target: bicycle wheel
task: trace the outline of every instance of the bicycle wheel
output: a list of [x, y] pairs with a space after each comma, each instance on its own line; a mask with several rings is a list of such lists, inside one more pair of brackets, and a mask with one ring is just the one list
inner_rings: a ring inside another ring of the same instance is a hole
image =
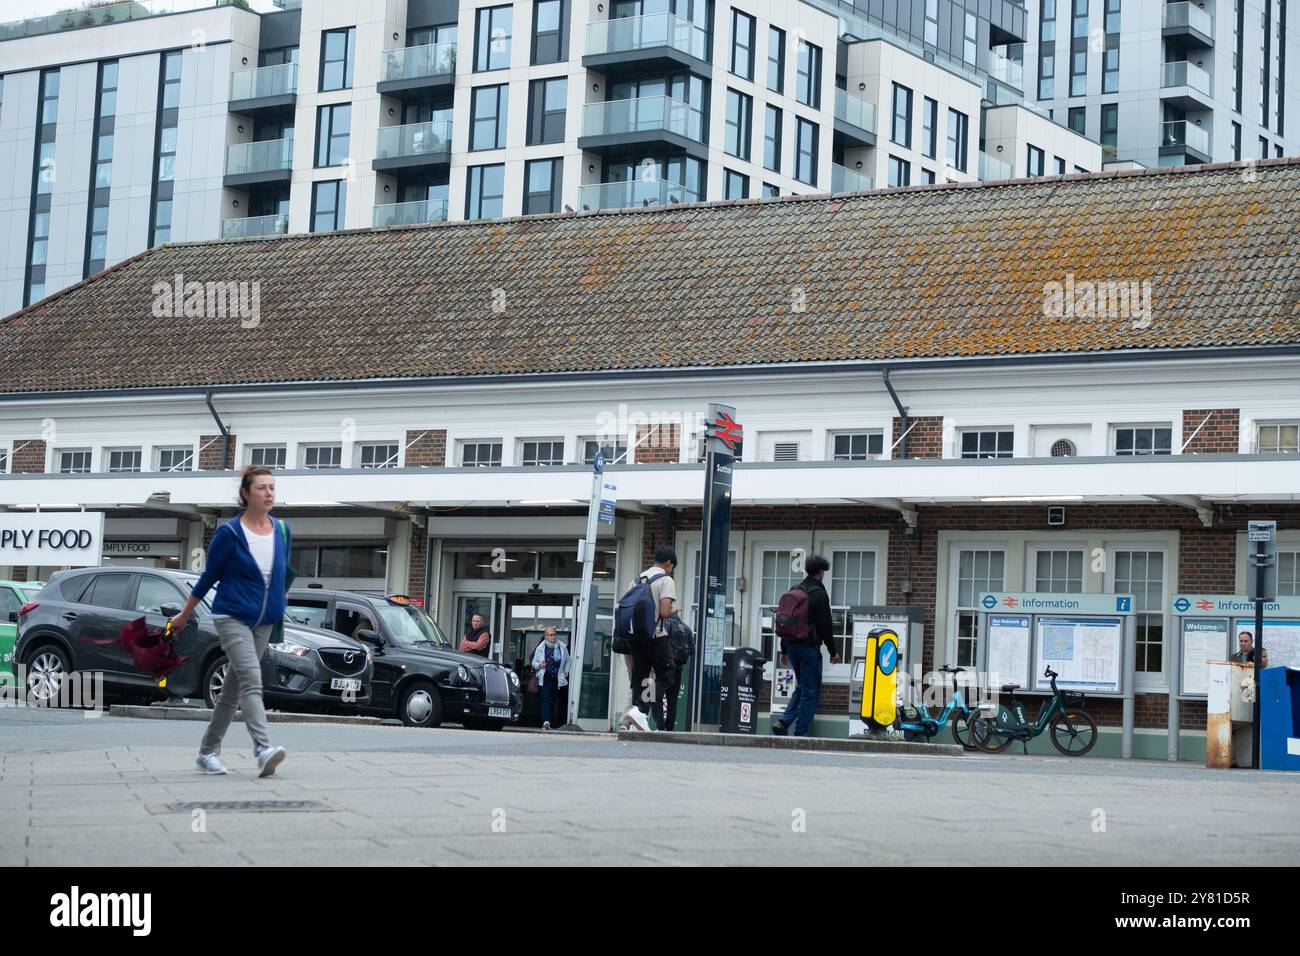
[[971, 743], [982, 752], [993, 754], [1004, 752], [1015, 739], [1000, 729], [1013, 722], [1009, 710], [1003, 706], [999, 706], [998, 716], [994, 718], [981, 716], [977, 713], [973, 713], [969, 721]]
[[965, 751], [974, 751], [978, 749], [971, 740], [970, 722], [975, 717], [976, 711], [971, 711], [965, 714], [955, 710], [950, 720], [951, 732], [954, 739]]
[[1098, 736], [1096, 723], [1089, 714], [1081, 710], [1070, 710], [1058, 713], [1053, 719], [1050, 725], [1050, 738], [1054, 747], [1063, 755], [1075, 757], [1087, 754], [1095, 744]]

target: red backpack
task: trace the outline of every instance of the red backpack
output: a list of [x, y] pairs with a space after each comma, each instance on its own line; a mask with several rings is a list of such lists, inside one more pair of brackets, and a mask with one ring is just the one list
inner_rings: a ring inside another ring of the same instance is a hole
[[807, 640], [810, 636], [810, 603], [808, 593], [800, 586], [796, 586], [782, 596], [778, 605], [775, 620], [775, 632], [778, 637], [793, 640]]

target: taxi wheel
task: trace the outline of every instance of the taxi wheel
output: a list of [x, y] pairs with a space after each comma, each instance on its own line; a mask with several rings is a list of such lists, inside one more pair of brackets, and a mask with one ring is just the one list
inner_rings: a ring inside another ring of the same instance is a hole
[[406, 726], [435, 728], [441, 725], [443, 717], [442, 703], [437, 690], [432, 683], [425, 681], [418, 681], [409, 685], [402, 694], [398, 709], [398, 715]]

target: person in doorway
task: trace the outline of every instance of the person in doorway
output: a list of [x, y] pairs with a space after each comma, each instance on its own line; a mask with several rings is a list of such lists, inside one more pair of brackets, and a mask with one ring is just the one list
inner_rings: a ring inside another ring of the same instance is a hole
[[1248, 663], [1253, 661], [1253, 636], [1251, 632], [1242, 630], [1238, 636], [1239, 651], [1230, 656], [1229, 660], [1233, 662]]
[[480, 614], [476, 613], [471, 616], [469, 628], [460, 641], [459, 648], [461, 652], [477, 654], [486, 658], [490, 653], [492, 638], [484, 623], [484, 617]]
[[772, 733], [779, 736], [787, 735], [793, 723], [795, 736], [809, 736], [820, 695], [822, 668], [821, 645], [826, 646], [832, 665], [840, 662], [833, 640], [833, 627], [829, 596], [822, 581], [831, 564], [823, 557], [814, 553], [805, 560], [805, 579], [797, 586], [808, 595], [809, 619], [809, 637], [804, 640], [781, 639], [780, 660], [781, 667], [793, 667], [796, 679], [795, 690], [781, 717], [774, 720], [771, 727]]
[[287, 523], [269, 516], [275, 501], [275, 482], [270, 468], [249, 465], [243, 470], [238, 494], [243, 513], [218, 528], [208, 549], [206, 566], [183, 609], [170, 621], [173, 635], [182, 634], [193, 611], [215, 584], [219, 585], [212, 607], [214, 624], [228, 661], [225, 680], [195, 762], [200, 771], [207, 774], [227, 773], [219, 758], [222, 741], [237, 710], [241, 711], [253, 743], [260, 778], [271, 776], [287, 754], [283, 747], [271, 745], [262, 691], [261, 659], [265, 652], [274, 625], [283, 619], [287, 606], [288, 568], [291, 543]]
[[654, 564], [639, 576], [649, 583], [658, 613], [655, 632], [651, 640], [634, 643], [630, 659], [632, 703], [624, 714], [622, 724], [625, 728], [650, 731], [648, 715], [666, 693], [673, 665], [664, 622], [676, 612], [676, 592], [672, 575], [677, 563], [677, 556], [673, 548], [661, 545], [654, 553]]
[[550, 626], [544, 630], [544, 638], [538, 645], [533, 655], [532, 666], [537, 680], [540, 697], [540, 710], [542, 721], [542, 729], [548, 731], [552, 729], [551, 721], [554, 716], [554, 707], [559, 690], [568, 685], [569, 656], [564, 644], [558, 641], [556, 627]]

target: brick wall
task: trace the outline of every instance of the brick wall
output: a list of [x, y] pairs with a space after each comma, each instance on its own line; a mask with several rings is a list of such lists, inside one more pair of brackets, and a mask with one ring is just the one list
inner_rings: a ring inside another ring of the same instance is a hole
[[41, 439], [15, 440], [13, 446], [11, 469], [12, 474], [39, 474], [44, 473], [47, 447], [45, 441]]
[[[942, 440], [943, 420], [942, 416], [921, 416], [910, 419], [906, 440], [908, 458], [943, 458]], [[902, 450], [904, 442], [898, 441], [905, 431], [902, 418], [894, 417], [891, 443], [898, 443], [893, 446], [892, 458], [903, 458]]]
[[407, 589], [406, 593], [411, 597], [426, 598], [426, 568], [428, 556], [428, 535], [425, 529], [412, 525]]
[[657, 426], [640, 426], [637, 430], [637, 441], [640, 442], [653, 429], [653, 434], [643, 443], [639, 443], [632, 454], [635, 463], [672, 464], [679, 463], [681, 459], [681, 425], [665, 423]]
[[1235, 454], [1239, 451], [1240, 409], [1204, 409], [1200, 410], [1183, 410], [1183, 441], [1188, 443], [1182, 453], [1189, 454], [1222, 453]]
[[[198, 465], [198, 470], [222, 470], [222, 439], [220, 435], [201, 435], [200, 440], [200, 447]], [[226, 438], [227, 458], [227, 469], [235, 469], [238, 465], [235, 457], [237, 436], [229, 433]]]
[[405, 466], [410, 467], [445, 467], [447, 463], [446, 459], [447, 447], [447, 434], [445, 430], [422, 429], [406, 431]]

